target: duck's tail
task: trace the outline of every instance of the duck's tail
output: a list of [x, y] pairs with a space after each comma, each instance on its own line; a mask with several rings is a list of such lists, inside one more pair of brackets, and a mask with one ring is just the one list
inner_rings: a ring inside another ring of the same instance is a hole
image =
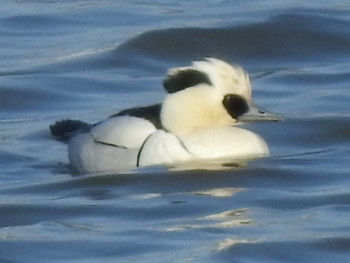
[[63, 120], [55, 122], [55, 123], [50, 125], [49, 127], [52, 135], [56, 138], [62, 140], [67, 140], [76, 134], [82, 132], [84, 132], [89, 131], [92, 125], [88, 123], [78, 120], [74, 120], [66, 119], [68, 120]]

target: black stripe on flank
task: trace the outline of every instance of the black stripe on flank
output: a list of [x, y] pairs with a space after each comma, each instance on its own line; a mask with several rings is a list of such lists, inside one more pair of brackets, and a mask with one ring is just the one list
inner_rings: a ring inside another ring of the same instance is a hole
[[[145, 145], [148, 140], [153, 134], [153, 133], [151, 134], [146, 138], [141, 147], [138, 153], [137, 157], [137, 161], [136, 166], [139, 167], [140, 167], [140, 158]], [[175, 136], [184, 150], [188, 152], [189, 154], [193, 156], [193, 153], [189, 151], [189, 150], [180, 138], [175, 135]]]
[[191, 87], [195, 86], [199, 84], [205, 84], [212, 85], [212, 84], [208, 76], [204, 73], [200, 71], [192, 69], [188, 69], [184, 70], [180, 70], [174, 74], [168, 75], [168, 77], [164, 80], [163, 85], [166, 91], [171, 94], [185, 89]]
[[144, 141], [141, 146], [137, 155], [137, 158], [136, 167], [140, 167], [140, 157], [143, 149], [145, 145], [148, 140], [153, 134], [153, 133], [149, 135]]
[[194, 154], [190, 151], [189, 150], [181, 139], [177, 136], [176, 137], [180, 143], [180, 144], [185, 150], [186, 151], [191, 155], [193, 156]]
[[122, 149], [128, 149], [127, 147], [120, 145], [118, 145], [114, 144], [101, 141], [95, 139], [93, 135], [91, 134], [92, 137], [94, 142], [98, 144], [102, 144], [102, 145], [114, 147]]

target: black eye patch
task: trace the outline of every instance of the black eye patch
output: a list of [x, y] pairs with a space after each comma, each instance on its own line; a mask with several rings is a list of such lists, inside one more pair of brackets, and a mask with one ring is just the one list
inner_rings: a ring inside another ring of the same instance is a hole
[[249, 108], [249, 107], [246, 100], [241, 96], [234, 94], [228, 94], [226, 95], [225, 95], [222, 102], [225, 108], [232, 118], [236, 119], [245, 113], [248, 112]]
[[192, 69], [188, 69], [186, 70], [182, 70], [175, 74], [169, 76], [164, 80], [163, 85], [166, 91], [171, 94], [187, 88], [192, 87], [199, 84], [205, 84], [212, 85], [212, 84], [209, 78], [205, 73]]

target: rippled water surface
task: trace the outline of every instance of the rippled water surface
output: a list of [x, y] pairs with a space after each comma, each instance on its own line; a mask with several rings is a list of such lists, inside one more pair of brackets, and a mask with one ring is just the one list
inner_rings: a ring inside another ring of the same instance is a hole
[[[4, 0], [0, 12], [0, 263], [38, 262], [236, 262], [241, 263], [264, 262], [350, 262], [350, 113], [350, 5], [348, 1], [308, 1], [302, 5], [300, 1], [231, 1], [215, 0], [195, 1], [111, 1], [16, 1]], [[242, 65], [251, 74], [255, 101], [271, 111], [283, 113], [286, 120], [282, 123], [268, 123], [250, 124], [247, 128], [260, 134], [269, 144], [272, 156], [251, 162], [247, 166], [217, 170], [174, 171], [163, 167], [144, 168], [129, 174], [74, 176], [69, 169], [65, 145], [51, 138], [47, 126], [56, 120], [69, 117], [94, 122], [126, 107], [144, 105], [161, 101], [164, 95], [161, 85], [166, 69], [173, 66], [189, 64], [191, 60], [212, 56]]]

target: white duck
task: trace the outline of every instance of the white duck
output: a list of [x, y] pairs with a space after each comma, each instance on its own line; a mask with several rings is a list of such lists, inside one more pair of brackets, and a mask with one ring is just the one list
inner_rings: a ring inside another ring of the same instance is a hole
[[99, 123], [92, 125], [77, 120], [65, 120], [57, 122], [49, 127], [54, 136], [63, 139], [69, 139], [69, 158], [73, 169], [80, 173], [101, 172], [120, 172], [143, 166], [167, 164], [195, 161], [208, 161], [248, 159], [267, 156], [269, 151], [265, 141], [258, 135], [248, 130], [237, 127], [238, 122], [247, 121], [279, 121], [283, 119], [281, 115], [269, 113], [256, 107], [251, 98], [251, 88], [248, 75], [241, 67], [230, 65], [220, 60], [208, 57], [206, 60], [193, 62], [191, 66], [170, 69], [164, 83], [167, 94], [162, 104], [124, 110]]

